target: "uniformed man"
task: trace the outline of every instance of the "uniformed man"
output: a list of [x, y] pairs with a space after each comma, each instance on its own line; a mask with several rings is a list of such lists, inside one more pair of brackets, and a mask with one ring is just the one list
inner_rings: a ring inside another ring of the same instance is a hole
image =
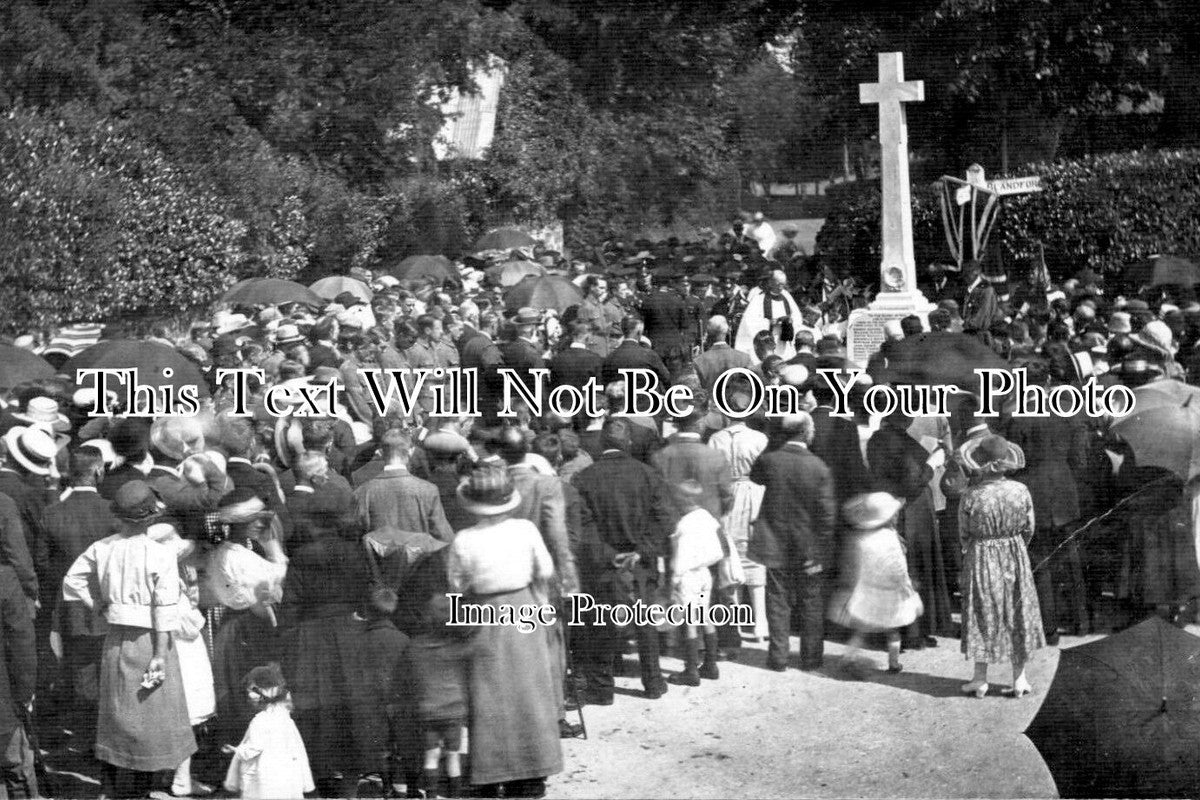
[[[423, 314], [415, 320], [418, 336], [417, 340], [403, 354], [413, 369], [457, 368], [460, 364], [460, 358], [457, 349], [444, 339], [443, 325], [441, 320], [429, 314]], [[433, 409], [433, 400], [432, 387], [445, 382], [445, 376], [439, 378], [429, 374], [418, 392], [418, 403], [427, 413]]]
[[607, 278], [597, 275], [588, 275], [582, 285], [585, 297], [578, 309], [576, 321], [586, 323], [592, 328], [588, 343], [588, 349], [605, 358], [611, 350], [608, 331], [615, 324], [619, 324], [625, 315], [624, 308], [609, 294]]

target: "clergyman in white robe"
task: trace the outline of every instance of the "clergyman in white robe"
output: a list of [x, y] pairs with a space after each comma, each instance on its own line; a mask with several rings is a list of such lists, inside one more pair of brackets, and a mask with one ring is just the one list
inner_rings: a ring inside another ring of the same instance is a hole
[[805, 328], [799, 306], [787, 289], [779, 289], [777, 295], [771, 295], [761, 288], [754, 288], [749, 292], [746, 307], [736, 335], [735, 348], [750, 355], [757, 364], [758, 357], [754, 350], [753, 342], [755, 335], [764, 330], [770, 330], [775, 337], [776, 345], [774, 352], [786, 361], [795, 355], [793, 340], [781, 341], [779, 321], [785, 318], [791, 318], [793, 334]]

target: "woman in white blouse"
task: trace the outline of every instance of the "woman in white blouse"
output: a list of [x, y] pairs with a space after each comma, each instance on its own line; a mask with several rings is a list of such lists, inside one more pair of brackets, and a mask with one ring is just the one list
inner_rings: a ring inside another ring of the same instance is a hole
[[95, 754], [102, 763], [102, 797], [146, 797], [155, 771], [173, 770], [198, 749], [189, 721], [178, 653], [172, 644], [172, 635], [179, 627], [180, 576], [174, 550], [147, 537], [146, 530], [164, 510], [148, 484], [138, 480], [124, 484], [113, 500], [113, 512], [122, 521], [122, 531], [92, 544], [74, 563], [63, 580], [63, 600], [80, 602], [102, 614], [109, 625], [102, 652]]
[[[512, 625], [490, 625], [479, 630], [471, 668], [470, 715], [471, 782], [483, 796], [496, 796], [502, 785], [505, 797], [540, 797], [545, 791], [545, 778], [562, 770], [562, 757], [553, 684], [555, 677], [544, 633], [532, 631], [524, 632]], [[462, 602], [495, 608], [498, 619], [506, 608], [512, 613], [524, 606], [540, 606], [548, 603], [544, 588], [553, 573], [553, 561], [535, 524], [509, 516], [521, 500], [505, 465], [488, 463], [477, 467], [457, 491], [462, 507], [477, 519], [474, 525], [459, 532], [451, 546], [447, 567], [450, 589], [463, 594]]]

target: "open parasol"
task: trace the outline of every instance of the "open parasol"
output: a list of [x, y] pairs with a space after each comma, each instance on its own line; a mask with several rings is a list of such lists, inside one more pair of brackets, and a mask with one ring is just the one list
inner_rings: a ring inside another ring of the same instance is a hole
[[373, 292], [365, 283], [357, 279], [345, 276], [329, 276], [312, 283], [309, 289], [325, 300], [332, 300], [344, 292], [349, 292], [366, 303], [370, 303], [373, 297]]
[[1136, 400], [1133, 413], [1117, 420], [1110, 429], [1112, 434], [1129, 445], [1138, 466], [1145, 467], [1154, 466], [1169, 470], [1185, 482], [1200, 474], [1200, 400], [1193, 395], [1186, 396], [1181, 402], [1166, 395], [1172, 390], [1169, 386], [1163, 392], [1147, 392], [1148, 386], [1139, 388], [1135, 393]]
[[477, 253], [492, 250], [508, 250], [535, 245], [538, 241], [528, 234], [516, 228], [500, 228], [483, 235], [475, 244], [474, 251]]
[[582, 292], [569, 280], [561, 276], [548, 275], [540, 277], [531, 276], [509, 289], [504, 296], [505, 305], [510, 308], [532, 307], [538, 309], [553, 309], [560, 313], [573, 306], [582, 302], [583, 298]]
[[[148, 341], [126, 339], [101, 341], [67, 361], [61, 371], [82, 388], [94, 386], [92, 378], [82, 379], [77, 374], [78, 369], [137, 369], [138, 384], [158, 387], [196, 385], [199, 398], [209, 395], [207, 385], [198, 367], [175, 349], [166, 345]], [[168, 377], [163, 374], [164, 368], [172, 371]], [[114, 388], [110, 380], [109, 389]]]
[[1060, 797], [1191, 797], [1200, 783], [1200, 668], [1200, 639], [1155, 616], [1131, 628], [1091, 643], [1062, 650], [1058, 668], [1044, 702], [1025, 734], [1038, 750], [1054, 777]]
[[238, 282], [222, 296], [222, 302], [232, 306], [257, 306], [280, 305], [290, 303], [300, 303], [316, 307], [323, 305], [322, 299], [308, 288], [297, 282], [274, 278], [254, 278]]
[[492, 284], [506, 288], [515, 286], [527, 277], [539, 277], [546, 274], [545, 269], [536, 263], [525, 261], [513, 260], [485, 269], [485, 274]]
[[385, 270], [401, 281], [432, 281], [440, 286], [447, 279], [458, 281], [459, 276], [452, 262], [444, 256], [438, 255], [416, 255], [407, 257], [391, 268]]
[[0, 394], [24, 382], [34, 380], [53, 377], [56, 371], [46, 360], [30, 350], [10, 345], [0, 345]]

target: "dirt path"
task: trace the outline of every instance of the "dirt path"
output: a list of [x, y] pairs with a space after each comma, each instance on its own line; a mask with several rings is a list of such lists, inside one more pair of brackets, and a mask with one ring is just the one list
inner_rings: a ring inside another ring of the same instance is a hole
[[[841, 645], [827, 644], [825, 669], [818, 673], [775, 673], [764, 669], [765, 645], [748, 645], [740, 663], [721, 663], [721, 679], [696, 688], [672, 686], [667, 696], [655, 702], [641, 698], [638, 678], [618, 678], [618, 696], [613, 706], [585, 708], [591, 740], [564, 742], [567, 769], [550, 784], [550, 796], [567, 798], [848, 797], [1056, 797], [1055, 785], [1033, 745], [1021, 734], [1036, 712], [1057, 665], [1058, 649], [1040, 650], [1029, 667], [1036, 694], [1017, 701], [999, 695], [1012, 678], [1008, 667], [993, 671], [993, 692], [983, 700], [960, 696], [959, 687], [971, 674], [955, 640], [943, 639], [939, 648], [903, 654], [904, 672], [895, 676], [880, 672], [866, 682], [844, 681], [836, 667]], [[675, 671], [682, 665], [677, 659], [664, 659], [664, 670]], [[871, 653], [878, 663], [884, 663], [884, 653]], [[1064, 646], [1083, 640], [1064, 637]]]

